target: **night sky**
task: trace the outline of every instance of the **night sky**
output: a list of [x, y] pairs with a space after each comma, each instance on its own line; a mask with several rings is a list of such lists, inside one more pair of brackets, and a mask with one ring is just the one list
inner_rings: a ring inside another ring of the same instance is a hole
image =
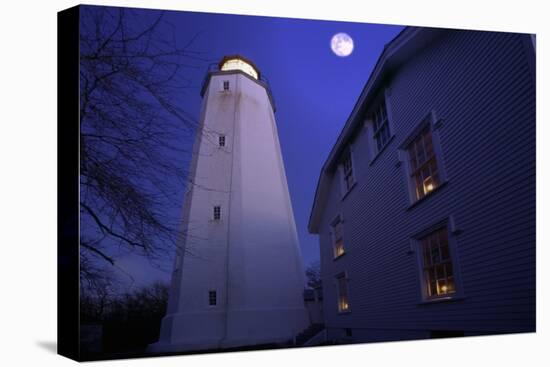
[[[292, 203], [305, 267], [319, 258], [318, 237], [307, 232], [307, 224], [321, 167], [344, 125], [384, 46], [404, 28], [400, 26], [264, 17], [246, 16], [171, 11], [164, 14], [164, 21], [172, 25], [179, 44], [184, 46], [193, 38], [190, 49], [201, 52], [201, 60], [193, 60], [193, 66], [185, 73], [191, 82], [182, 99], [183, 108], [198, 120], [202, 100], [199, 91], [207, 69], [211, 63], [217, 63], [225, 55], [241, 54], [254, 62], [270, 83], [277, 110], [275, 114]], [[136, 286], [159, 280], [168, 282], [173, 259], [168, 259], [163, 272], [149, 266], [145, 260], [128, 255], [120, 260], [118, 265], [134, 277]], [[345, 32], [353, 38], [355, 49], [349, 57], [337, 57], [330, 48], [331, 37], [338, 32]], [[158, 14], [140, 10], [145, 23]], [[182, 164], [188, 165], [189, 157], [183, 157]]]

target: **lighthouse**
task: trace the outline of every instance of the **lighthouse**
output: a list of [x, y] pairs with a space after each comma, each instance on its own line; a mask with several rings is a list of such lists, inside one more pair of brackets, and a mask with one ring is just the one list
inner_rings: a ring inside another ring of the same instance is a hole
[[274, 113], [275, 108], [270, 88], [253, 62], [239, 55], [224, 57], [213, 70], [208, 71], [201, 92], [203, 98], [199, 130], [196, 135], [189, 173], [190, 181], [186, 191], [182, 213], [182, 236], [175, 259], [167, 313], [163, 319], [159, 341], [149, 347], [152, 352], [201, 350], [276, 343], [289, 341], [309, 325], [308, 315], [304, 305], [303, 294], [305, 279], [296, 228], [279, 141]]

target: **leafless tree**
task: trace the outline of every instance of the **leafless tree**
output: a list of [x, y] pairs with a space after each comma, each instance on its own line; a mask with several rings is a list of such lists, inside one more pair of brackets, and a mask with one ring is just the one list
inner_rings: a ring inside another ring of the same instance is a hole
[[322, 285], [321, 276], [321, 272], [320, 263], [319, 261], [315, 261], [311, 263], [310, 263], [306, 270], [307, 285], [311, 288], [317, 288], [321, 286]]
[[143, 255], [155, 262], [176, 245], [179, 236], [178, 219], [173, 217], [174, 207], [181, 206], [181, 191], [187, 177], [181, 157], [190, 155], [192, 139], [198, 125], [196, 120], [181, 107], [186, 89], [191, 88], [191, 82], [186, 76], [189, 69], [204, 65], [201, 54], [191, 50], [194, 36], [184, 46], [178, 44], [173, 27], [165, 20], [165, 14], [118, 8], [96, 7], [83, 7], [81, 16], [80, 43], [80, 176], [81, 250], [81, 284], [93, 288], [104, 288], [113, 279], [105, 276], [104, 265], [117, 266], [117, 255], [125, 251]]

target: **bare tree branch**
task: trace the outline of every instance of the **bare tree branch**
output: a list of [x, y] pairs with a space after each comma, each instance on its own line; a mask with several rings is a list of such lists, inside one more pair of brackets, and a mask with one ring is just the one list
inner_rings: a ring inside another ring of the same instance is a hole
[[190, 35], [182, 48], [178, 43], [174, 27], [165, 21], [165, 14], [129, 9], [101, 7], [86, 7], [82, 10], [80, 36], [80, 126], [81, 236], [81, 279], [89, 287], [106, 288], [113, 279], [102, 275], [104, 264], [116, 267], [116, 259], [121, 250], [145, 256], [153, 263], [175, 249], [182, 236], [180, 218], [173, 213], [179, 213], [183, 192], [187, 179], [183, 157], [190, 157], [193, 139], [197, 131], [198, 123], [197, 118], [181, 107], [185, 90], [192, 86], [186, 74], [188, 70], [202, 67], [205, 60], [192, 48], [198, 35]]
[[115, 263], [113, 259], [105, 254], [97, 248], [88, 244], [85, 242], [81, 241], [81, 246], [89, 250], [90, 251], [95, 253], [101, 257], [112, 265], [116, 264]]

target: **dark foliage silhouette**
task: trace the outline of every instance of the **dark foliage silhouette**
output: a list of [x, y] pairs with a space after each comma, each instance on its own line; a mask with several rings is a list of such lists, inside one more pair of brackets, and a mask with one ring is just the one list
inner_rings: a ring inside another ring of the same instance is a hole
[[[121, 295], [116, 295], [105, 292], [102, 297], [86, 295], [81, 298], [81, 324], [86, 325], [101, 325], [101, 353], [132, 352], [143, 352], [148, 344], [155, 342], [158, 338], [160, 330], [160, 323], [166, 311], [168, 296], [168, 286], [162, 283], [156, 283], [148, 287], [142, 287], [132, 292], [128, 292]], [[83, 345], [83, 350], [89, 349], [87, 345]]]
[[318, 288], [322, 286], [321, 275], [321, 271], [320, 262], [318, 261], [314, 261], [307, 267], [305, 273], [306, 273], [307, 283], [308, 286], [313, 289]]

